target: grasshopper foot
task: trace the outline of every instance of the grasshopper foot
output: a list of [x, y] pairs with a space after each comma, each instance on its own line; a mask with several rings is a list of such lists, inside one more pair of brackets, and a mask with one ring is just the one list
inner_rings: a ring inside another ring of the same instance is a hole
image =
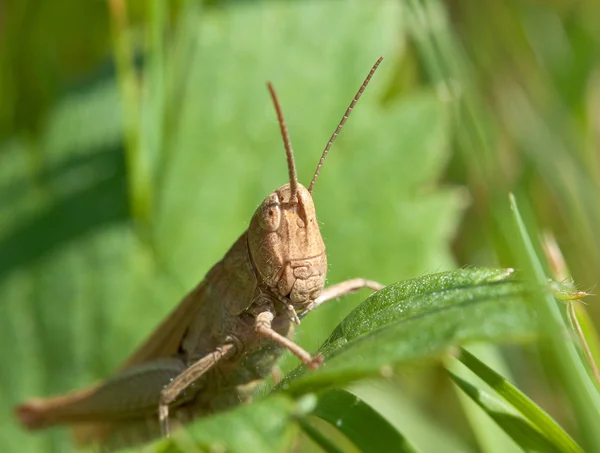
[[44, 410], [44, 406], [41, 400], [32, 400], [20, 405], [15, 408], [15, 415], [24, 427], [30, 430], [35, 430], [44, 427], [47, 418]]
[[159, 414], [159, 422], [162, 434], [165, 437], [169, 437], [170, 433], [169, 426], [169, 408], [168, 404], [165, 404], [161, 401], [158, 412]]
[[321, 366], [324, 361], [323, 355], [319, 354], [310, 359], [306, 364], [310, 369], [317, 369]]

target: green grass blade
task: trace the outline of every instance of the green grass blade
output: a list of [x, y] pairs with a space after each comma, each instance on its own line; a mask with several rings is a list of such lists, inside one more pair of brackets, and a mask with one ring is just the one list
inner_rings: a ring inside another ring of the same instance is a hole
[[[536, 297], [541, 323], [545, 328], [558, 370], [564, 383], [564, 389], [570, 400], [581, 430], [584, 446], [587, 451], [600, 451], [600, 430], [598, 430], [598, 420], [600, 420], [600, 397], [583, 364], [572, 341], [565, 341], [565, 334], [569, 329], [550, 290], [548, 290]], [[533, 278], [540, 288], [547, 287], [547, 279], [520, 214], [514, 197], [511, 193], [510, 202], [514, 217], [528, 260], [527, 267]]]
[[588, 360], [588, 365], [595, 377], [595, 384], [600, 386], [600, 381], [598, 367], [600, 363], [600, 339], [594, 325], [592, 318], [583, 304], [576, 301], [566, 301], [566, 308], [569, 314], [571, 321], [580, 340], [582, 349]]
[[[407, 380], [400, 377], [390, 379], [379, 379], [367, 380], [351, 385], [348, 390], [354, 395], [358, 396], [366, 403], [386, 419], [399, 431], [409, 435], [411, 441], [418, 450], [426, 452], [463, 453], [475, 453], [471, 440], [452, 428], [444, 419], [439, 417], [439, 413], [433, 414], [428, 410], [429, 404], [423, 405], [423, 400], [414, 394], [415, 387], [411, 385], [410, 376]], [[416, 375], [420, 383], [423, 375], [418, 370]], [[445, 376], [440, 376], [446, 381]]]
[[334, 426], [345, 435], [363, 452], [370, 452], [393, 451], [401, 453], [416, 453], [417, 451], [413, 445], [382, 416], [358, 397], [342, 389], [334, 389], [320, 395], [318, 404], [313, 414]]
[[497, 423], [525, 452], [541, 452], [556, 453], [561, 451], [554, 446], [549, 440], [532, 425], [528, 421], [521, 417], [499, 399], [476, 387], [450, 372], [451, 377], [457, 385]]
[[125, 152], [130, 211], [134, 219], [143, 225], [148, 225], [150, 213], [150, 192], [151, 184], [150, 177], [141, 148], [140, 101], [139, 92], [140, 88], [134, 65], [132, 35], [128, 22], [126, 1], [121, 0], [112, 0], [108, 4], [111, 20], [115, 61], [123, 111]]
[[[519, 447], [504, 431], [482, 408], [456, 386], [452, 385], [454, 392], [458, 398], [463, 412], [481, 453], [518, 453], [522, 451]], [[467, 346], [468, 349], [505, 376], [510, 379], [510, 372], [503, 359], [498, 347], [491, 344], [480, 343]], [[445, 362], [446, 369], [461, 378], [484, 390], [491, 391], [483, 381], [474, 377], [472, 373], [455, 358], [456, 354], [449, 357]]]
[[343, 453], [344, 451], [335, 444], [327, 437], [311, 424], [308, 420], [304, 419], [299, 419], [299, 423], [304, 433], [314, 442], [318, 445], [327, 453]]
[[547, 439], [553, 443], [561, 452], [582, 453], [583, 451], [575, 442], [551, 417], [524, 394], [502, 376], [482, 362], [476, 357], [462, 348], [459, 360], [494, 390], [507, 402], [520, 412], [522, 416], [541, 431]]
[[157, 172], [161, 170], [157, 167], [160, 154], [164, 146], [164, 136], [163, 138], [165, 107], [165, 39], [167, 18], [169, 14], [169, 2], [158, 0], [152, 0], [149, 4], [149, 25], [147, 34], [148, 60], [144, 73], [141, 104], [140, 161], [139, 159], [140, 171], [153, 183], [144, 189], [148, 191], [146, 196], [151, 204], [151, 209], [155, 201], [154, 191]]

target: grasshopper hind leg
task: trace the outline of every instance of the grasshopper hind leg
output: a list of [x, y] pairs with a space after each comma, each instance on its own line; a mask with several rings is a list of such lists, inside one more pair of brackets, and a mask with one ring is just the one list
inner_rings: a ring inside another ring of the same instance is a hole
[[168, 357], [133, 366], [122, 371], [115, 376], [86, 389], [67, 394], [45, 399], [33, 399], [20, 405], [15, 409], [16, 415], [23, 426], [32, 430], [40, 429], [60, 424], [72, 424], [75, 442], [79, 445], [103, 445], [108, 450], [129, 446], [158, 437], [160, 431], [157, 421], [156, 410], [161, 389], [187, 368], [185, 363], [180, 357]]
[[237, 352], [239, 348], [235, 343], [229, 343], [219, 347], [214, 351], [206, 355], [186, 369], [172, 380], [160, 393], [158, 408], [159, 422], [162, 434], [168, 437], [170, 433], [169, 420], [169, 406], [173, 403], [191, 386], [206, 373], [222, 360], [233, 357]]

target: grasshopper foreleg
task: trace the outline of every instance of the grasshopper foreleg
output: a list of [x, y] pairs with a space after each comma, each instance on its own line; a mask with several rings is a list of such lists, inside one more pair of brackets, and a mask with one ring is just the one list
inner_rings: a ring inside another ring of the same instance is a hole
[[319, 367], [323, 361], [322, 356], [318, 355], [314, 357], [309, 353], [291, 340], [272, 329], [271, 324], [275, 316], [269, 311], [259, 313], [256, 317], [255, 326], [256, 332], [276, 342], [297, 356], [304, 364], [313, 369], [315, 369]]
[[320, 296], [299, 315], [299, 318], [304, 318], [308, 313], [324, 303], [337, 298], [354, 293], [363, 288], [368, 288], [374, 291], [378, 291], [384, 288], [384, 285], [377, 282], [360, 278], [350, 279], [325, 288], [322, 292]]
[[188, 368], [176, 377], [161, 391], [159, 405], [159, 421], [163, 435], [169, 437], [169, 404], [173, 403], [182, 392], [219, 362], [236, 354], [239, 347], [232, 343], [230, 343], [219, 347], [214, 351], [203, 357]]

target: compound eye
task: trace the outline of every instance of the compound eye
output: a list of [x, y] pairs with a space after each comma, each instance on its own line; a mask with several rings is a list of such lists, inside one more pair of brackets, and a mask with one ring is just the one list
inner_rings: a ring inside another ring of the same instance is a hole
[[261, 211], [258, 217], [260, 227], [265, 230], [271, 232], [276, 231], [279, 227], [281, 219], [281, 212], [279, 204], [278, 199], [270, 199], [265, 200], [265, 202], [261, 208]]

